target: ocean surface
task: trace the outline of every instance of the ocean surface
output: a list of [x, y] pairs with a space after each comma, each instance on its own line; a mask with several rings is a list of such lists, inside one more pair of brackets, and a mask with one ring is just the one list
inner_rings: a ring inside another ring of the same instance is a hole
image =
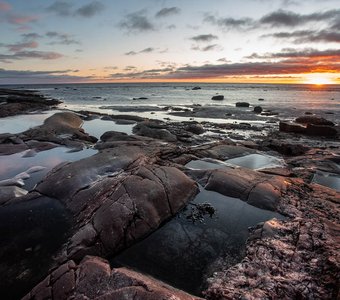
[[[36, 90], [49, 97], [62, 100], [67, 108], [74, 109], [93, 109], [97, 111], [106, 106], [141, 106], [158, 105], [162, 106], [175, 105], [191, 105], [195, 104], [206, 105], [218, 105], [235, 106], [235, 103], [241, 101], [248, 102], [253, 106], [260, 105], [265, 108], [279, 110], [293, 110], [301, 112], [310, 111], [314, 113], [323, 112], [340, 116], [340, 85], [292, 85], [262, 84], [223, 84], [201, 83], [111, 83], [109, 84], [69, 84], [47, 85], [32, 85], [8, 86], [15, 88]], [[224, 95], [224, 101], [214, 101], [210, 99], [217, 94]], [[201, 89], [193, 90], [194, 87], [200, 87]]]

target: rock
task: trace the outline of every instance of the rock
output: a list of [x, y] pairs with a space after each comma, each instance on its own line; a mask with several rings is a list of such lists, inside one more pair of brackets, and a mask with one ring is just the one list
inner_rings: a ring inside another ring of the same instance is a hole
[[133, 98], [133, 100], [146, 100], [149, 98], [145, 97], [141, 97], [137, 98]]
[[1, 106], [0, 117], [5, 117], [20, 114], [27, 113], [32, 111], [41, 110], [47, 110], [51, 108], [49, 107], [56, 106], [62, 102], [54, 99], [50, 100], [47, 99], [43, 96], [31, 91], [7, 89], [0, 88], [0, 95], [3, 103]]
[[235, 106], [236, 104], [236, 107], [248, 107], [251, 105], [247, 102], [236, 102]]
[[280, 121], [279, 126], [279, 130], [283, 132], [294, 133], [306, 133], [306, 127], [303, 126], [297, 123], [289, 122]]
[[191, 124], [186, 127], [185, 130], [193, 133], [198, 135], [204, 133], [205, 131], [202, 125], [197, 123], [198, 124]]
[[61, 144], [67, 144], [72, 141], [83, 141], [93, 143], [98, 139], [85, 133], [81, 127], [83, 120], [79, 116], [74, 113], [68, 112], [61, 112], [53, 115], [45, 120], [43, 125], [35, 127], [23, 132], [26, 140], [28, 139], [30, 140], [35, 139], [41, 141], [48, 141]]
[[136, 123], [136, 121], [132, 120], [120, 119], [116, 119], [115, 122], [117, 125], [131, 125]]
[[191, 170], [190, 174], [203, 185], [205, 189], [214, 191], [227, 196], [241, 199], [249, 204], [259, 208], [275, 211], [282, 193], [285, 189], [285, 185], [284, 180], [276, 176], [272, 176], [258, 172], [239, 168], [232, 168], [224, 167], [226, 168], [207, 171], [206, 172]]
[[136, 140], [136, 138], [127, 134], [122, 132], [112, 131], [106, 131], [100, 138], [100, 140], [104, 142], [121, 141], [129, 141]]
[[337, 129], [333, 126], [321, 125], [307, 124], [306, 133], [307, 134], [313, 136], [321, 136], [328, 137], [337, 136], [338, 134], [338, 133]]
[[336, 125], [332, 122], [326, 119], [320, 117], [314, 116], [303, 116], [296, 118], [295, 122], [306, 125], [310, 124], [317, 125], [333, 126]]
[[258, 114], [260, 114], [263, 110], [261, 106], [255, 106], [254, 108], [254, 112]]
[[193, 87], [192, 90], [200, 90], [202, 88], [198, 86], [195, 87]]
[[166, 129], [161, 128], [161, 129], [150, 127], [150, 125], [146, 122], [144, 123], [140, 123], [136, 125], [133, 129], [133, 132], [138, 135], [150, 137], [156, 139], [164, 140], [169, 142], [173, 142], [177, 141], [177, 137]]
[[20, 197], [25, 195], [29, 192], [17, 186], [1, 186], [0, 189], [0, 206], [4, 204], [14, 198]]
[[258, 98], [258, 101], [264, 101], [264, 98]]
[[214, 100], [219, 101], [224, 100], [224, 96], [222, 95], [216, 95], [212, 97], [211, 100]]
[[113, 121], [114, 120], [111, 116], [107, 115], [106, 115], [102, 117], [101, 120], [106, 121]]
[[[104, 257], [113, 255], [129, 246], [137, 240], [154, 231], [159, 225], [170, 217], [175, 215], [185, 204], [193, 198], [198, 191], [197, 184], [176, 168], [147, 164], [148, 159], [145, 152], [151, 150], [135, 146], [130, 146], [117, 144], [114, 148], [106, 150], [93, 156], [71, 163], [53, 171], [35, 188], [37, 192], [59, 200], [73, 215], [77, 222], [63, 255], [67, 257], [78, 261], [88, 254], [97, 255]], [[148, 146], [152, 148], [152, 142]]]
[[172, 287], [149, 276], [146, 276], [126, 268], [119, 268], [111, 269], [109, 262], [101, 258], [92, 256], [87, 256], [77, 265], [72, 260], [65, 263], [55, 270], [42, 281], [25, 296], [22, 300], [45, 299], [117, 299], [156, 300], [164, 299], [170, 300], [174, 299], [183, 300], [191, 300], [200, 299]]

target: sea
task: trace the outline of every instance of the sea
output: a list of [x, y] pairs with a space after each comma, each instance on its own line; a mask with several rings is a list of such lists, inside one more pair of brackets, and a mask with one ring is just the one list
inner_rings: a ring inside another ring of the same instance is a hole
[[[262, 84], [236, 84], [214, 83], [93, 83], [89, 84], [69, 84], [2, 86], [13, 88], [35, 90], [50, 98], [58, 99], [64, 102], [61, 106], [71, 109], [84, 109], [108, 113], [104, 109], [111, 106], [123, 107], [148, 106], [181, 106], [204, 105], [214, 105], [235, 106], [235, 102], [248, 102], [253, 107], [258, 105], [272, 110], [289, 112], [293, 115], [303, 114], [309, 112], [316, 114], [326, 114], [335, 121], [340, 119], [340, 85], [322, 85]], [[224, 101], [215, 101], [211, 99], [215, 95], [224, 95]]]

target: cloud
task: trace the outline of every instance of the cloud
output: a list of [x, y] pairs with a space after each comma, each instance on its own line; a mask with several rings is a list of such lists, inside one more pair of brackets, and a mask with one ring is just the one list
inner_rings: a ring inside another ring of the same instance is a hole
[[74, 9], [74, 5], [72, 3], [65, 1], [57, 0], [59, 1], [56, 1], [51, 5], [46, 8], [46, 10], [55, 14], [59, 16], [65, 17], [72, 16], [78, 16], [85, 17], [87, 18], [92, 17], [99, 13], [104, 9], [104, 5], [99, 1], [93, 1], [76, 9]]
[[278, 10], [262, 17], [259, 21], [262, 24], [267, 24], [273, 27], [281, 26], [292, 27], [299, 25], [305, 24], [309, 22], [322, 21], [328, 21], [332, 19], [340, 17], [340, 10], [330, 10], [322, 12], [307, 14], [304, 15], [289, 11], [283, 10]]
[[55, 52], [43, 51], [19, 51], [12, 54], [0, 54], [0, 62], [4, 62], [8, 63], [14, 60], [31, 59], [53, 60], [63, 57], [63, 55], [59, 53]]
[[56, 15], [63, 16], [67, 16], [71, 15], [72, 4], [66, 1], [56, 1], [51, 5], [47, 7], [47, 11], [49, 11], [55, 13]]
[[30, 48], [36, 48], [38, 47], [38, 43], [34, 41], [28, 41], [30, 42], [26, 42], [14, 44], [10, 44], [6, 45], [6, 46], [10, 52], [19, 52], [23, 50], [23, 49]]
[[9, 3], [1, 1], [0, 4], [0, 11], [5, 12], [10, 11], [11, 9], [11, 5]]
[[219, 38], [215, 35], [211, 34], [200, 34], [202, 35], [197, 35], [190, 38], [192, 40], [198, 42], [212, 42], [210, 41], [214, 40]]
[[154, 51], [155, 49], [151, 47], [147, 47], [149, 48], [146, 48], [140, 51], [139, 53], [150, 53]]
[[146, 48], [137, 52], [135, 51], [130, 51], [125, 53], [124, 55], [129, 56], [131, 56], [144, 53], [151, 53], [155, 51], [156, 49], [152, 47], [147, 47], [149, 48]]
[[155, 15], [155, 17], [159, 18], [163, 17], [167, 17], [172, 15], [176, 15], [180, 13], [180, 9], [177, 7], [171, 7], [169, 8], [164, 8], [158, 11]]
[[50, 38], [55, 40], [51, 42], [48, 44], [53, 45], [58, 44], [69, 45], [73, 44], [78, 45], [80, 44], [80, 42], [72, 37], [72, 35], [61, 33], [54, 31], [50, 31], [46, 33], [46, 35], [49, 39]]
[[137, 12], [131, 13], [126, 15], [123, 20], [119, 23], [120, 28], [125, 29], [129, 32], [132, 33], [145, 32], [150, 31], [154, 31], [155, 29], [155, 25], [149, 21], [145, 15], [145, 10], [142, 10]]
[[201, 51], [205, 52], [210, 51], [219, 51], [223, 50], [223, 47], [219, 46], [221, 45], [215, 44], [210, 44], [212, 45], [208, 45], [203, 47], [195, 46], [194, 46], [190, 49], [197, 51]]
[[297, 30], [299, 31], [285, 32], [279, 32], [270, 34], [262, 35], [262, 37], [273, 37], [279, 39], [292, 39], [294, 43], [298, 44], [316, 42], [316, 43], [327, 42], [336, 43], [340, 43], [340, 32], [338, 31], [323, 30], [319, 31], [307, 30]]
[[37, 16], [22, 15], [16, 14], [11, 14], [7, 16], [7, 19], [8, 23], [15, 25], [21, 25], [33, 22], [39, 19]]
[[104, 6], [101, 2], [97, 1], [94, 1], [90, 3], [81, 7], [76, 10], [75, 14], [84, 17], [92, 17], [97, 14], [101, 12], [104, 8]]
[[282, 52], [266, 53], [262, 55], [255, 53], [245, 58], [252, 59], [278, 59], [276, 58], [285, 59], [300, 59], [302, 64], [307, 59], [313, 59], [313, 60], [317, 59], [319, 63], [323, 61], [330, 61], [335, 60], [335, 61], [339, 60], [340, 56], [340, 49], [317, 50], [317, 49], [310, 48], [298, 50], [290, 48], [286, 48], [281, 51]]
[[124, 73], [118, 72], [120, 73], [114, 73], [110, 74], [110, 79], [122, 80], [131, 79], [154, 79], [161, 78], [169, 72], [173, 71], [173, 68], [169, 67], [156, 69], [151, 69], [140, 71], [136, 71], [136, 70], [135, 66], [131, 69], [126, 68], [124, 69], [129, 72]]
[[33, 40], [43, 37], [39, 34], [35, 33], [25, 33], [21, 34], [21, 35], [25, 41], [29, 40]]
[[80, 76], [68, 75], [67, 73], [73, 72], [77, 72], [77, 70], [65, 70], [43, 71], [17, 70], [8, 70], [0, 68], [0, 84], [21, 83], [21, 84], [28, 83], [52, 83], [75, 82], [82, 82], [87, 81], [94, 78], [90, 76], [84, 77]]
[[228, 17], [226, 18], [215, 17], [214, 15], [209, 15], [209, 14], [205, 16], [204, 21], [217, 26], [225, 30], [232, 30], [230, 29], [243, 30], [251, 29], [254, 27], [255, 23], [254, 19], [248, 18], [243, 18], [237, 19]]

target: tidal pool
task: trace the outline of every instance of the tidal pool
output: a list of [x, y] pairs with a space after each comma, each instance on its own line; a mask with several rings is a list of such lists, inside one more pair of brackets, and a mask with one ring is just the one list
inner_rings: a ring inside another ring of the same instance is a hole
[[[283, 218], [280, 214], [254, 207], [238, 199], [224, 196], [218, 193], [201, 188], [201, 192], [196, 197], [193, 202], [175, 217], [159, 229], [145, 239], [126, 250], [112, 260], [113, 266], [127, 266], [135, 269], [143, 273], [149, 274], [174, 286], [199, 296], [204, 285], [205, 278], [211, 274], [210, 266], [221, 256], [230, 266], [240, 261], [244, 255], [245, 246], [248, 235], [248, 228], [264, 221], [274, 218]], [[202, 219], [197, 208], [208, 202], [213, 208], [214, 213], [210, 216], [207, 212]]]
[[42, 112], [20, 115], [13, 116], [2, 118], [0, 118], [0, 127], [1, 133], [11, 133], [13, 134], [22, 132], [34, 127], [38, 126], [43, 124], [44, 120], [56, 113], [61, 111], [56, 110], [52, 110], [50, 111]]
[[331, 188], [335, 190], [340, 191], [340, 176], [337, 174], [330, 173], [326, 172], [318, 171], [314, 174], [312, 181], [312, 182], [317, 183], [324, 186]]
[[98, 119], [93, 119], [95, 120], [88, 121], [84, 121], [82, 127], [85, 131], [87, 133], [98, 138], [99, 139], [102, 134], [108, 131], [116, 131], [123, 132], [130, 135], [132, 134], [132, 129], [135, 124], [117, 124], [113, 121], [109, 121]]
[[45, 168], [40, 171], [30, 174], [29, 178], [24, 180], [24, 189], [28, 190], [32, 190], [37, 183], [53, 168], [59, 164], [66, 161], [76, 161], [86, 157], [91, 156], [99, 151], [92, 149], [84, 149], [80, 151], [74, 152], [70, 152], [70, 149], [65, 147], [57, 147], [52, 149], [36, 153], [36, 155], [32, 157], [25, 157], [26, 151], [19, 153], [4, 156], [0, 156], [0, 181], [14, 177], [20, 173], [24, 172], [30, 168], [36, 166], [40, 166]]
[[267, 168], [271, 168], [282, 167], [286, 166], [284, 160], [273, 156], [262, 154], [251, 154], [247, 155], [223, 161], [212, 159], [208, 159], [192, 160], [184, 166], [188, 167], [186, 168], [203, 170], [216, 169], [233, 166], [238, 166], [254, 170], [259, 170]]
[[285, 166], [284, 160], [276, 157], [264, 154], [251, 154], [244, 156], [226, 160], [225, 162], [231, 165], [234, 165], [254, 170], [257, 170], [269, 168], [281, 168]]
[[27, 293], [39, 282], [46, 276], [50, 267], [52, 267], [53, 257], [62, 244], [66, 241], [71, 223], [68, 214], [63, 206], [57, 200], [45, 197], [41, 197], [35, 199], [13, 204], [0, 208], [0, 293], [2, 299], [19, 299]]

